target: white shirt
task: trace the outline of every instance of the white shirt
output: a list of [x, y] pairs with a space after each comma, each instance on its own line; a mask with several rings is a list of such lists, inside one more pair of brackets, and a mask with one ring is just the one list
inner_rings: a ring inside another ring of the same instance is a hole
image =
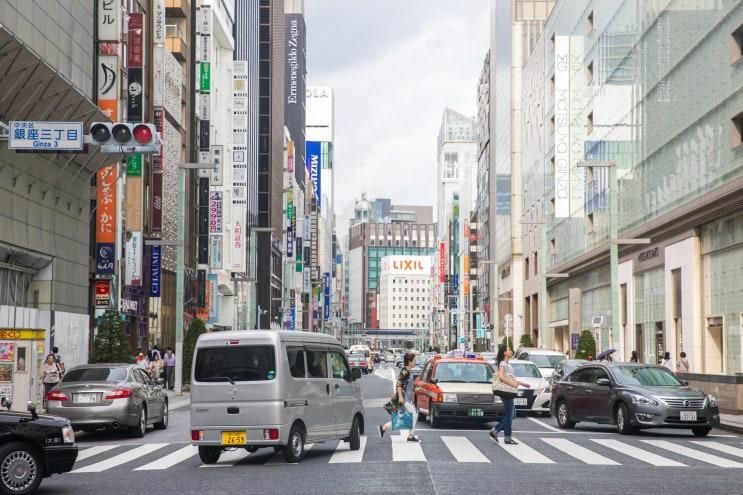
[[671, 359], [666, 360], [664, 359], [660, 365], [665, 367], [671, 371], [673, 371], [672, 367], [672, 363]]

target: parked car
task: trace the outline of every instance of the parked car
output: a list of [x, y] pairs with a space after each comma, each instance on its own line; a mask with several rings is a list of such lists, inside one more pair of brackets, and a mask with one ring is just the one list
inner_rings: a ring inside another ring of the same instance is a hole
[[510, 363], [514, 370], [514, 375], [518, 380], [529, 384], [530, 388], [519, 387], [516, 398], [514, 399], [517, 412], [538, 412], [544, 415], [549, 415], [549, 406], [551, 398], [551, 390], [548, 381], [544, 378], [536, 365], [530, 361], [516, 360], [511, 359]]
[[244, 332], [233, 331], [202, 334], [197, 341], [191, 380], [191, 441], [196, 445], [202, 462], [212, 464], [217, 462], [223, 450], [230, 448], [244, 448], [252, 452], [264, 446], [282, 450], [287, 463], [296, 463], [303, 459], [307, 444], [339, 440], [348, 441], [351, 450], [358, 450], [365, 427], [365, 417], [360, 384], [361, 370], [350, 367], [339, 341], [330, 335], [297, 331], [258, 331]]
[[514, 355], [514, 359], [530, 361], [534, 363], [540, 370], [544, 378], [550, 378], [554, 370], [562, 361], [566, 360], [566, 356], [561, 352], [535, 348], [523, 347], [525, 348], [519, 348]]
[[568, 375], [581, 366], [592, 362], [587, 360], [572, 359], [568, 359], [558, 364], [550, 378], [550, 382], [554, 383], [563, 379]]
[[90, 364], [72, 368], [66, 372], [62, 381], [47, 394], [47, 411], [51, 414], [68, 419], [76, 430], [93, 431], [103, 428], [114, 430], [129, 430], [133, 436], [141, 438], [145, 435], [148, 426], [152, 425], [156, 429], [167, 429], [169, 416], [167, 395], [163, 388], [161, 379], [155, 381], [143, 370], [134, 365], [124, 364]]
[[484, 423], [494, 420], [503, 413], [503, 405], [499, 398], [493, 395], [492, 390], [493, 368], [482, 359], [456, 358], [437, 356], [427, 362], [420, 377], [415, 384], [415, 404], [418, 411], [419, 421], [428, 418], [433, 429], [438, 427], [446, 420]]
[[481, 358], [490, 364], [494, 366], [496, 361], [497, 353], [489, 352], [483, 352], [479, 354]]
[[650, 428], [688, 428], [697, 436], [706, 436], [714, 426], [719, 425], [720, 419], [717, 399], [677, 379], [674, 374], [662, 366], [628, 363], [602, 363], [582, 366], [571, 373], [567, 378], [552, 385], [551, 413], [557, 417], [558, 425], [564, 429], [571, 429], [580, 421], [609, 424], [615, 424], [619, 433], [629, 434], [639, 429]]
[[369, 369], [367, 359], [361, 352], [356, 354], [351, 354], [348, 358], [348, 362], [352, 370], [357, 367], [363, 374], [369, 374]]
[[28, 413], [9, 412], [12, 402], [2, 399], [2, 406], [7, 408], [8, 412], [0, 412], [0, 493], [5, 494], [25, 495], [35, 492], [44, 478], [56, 474], [66, 473], [72, 470], [78, 454], [78, 450], [73, 429], [69, 421], [62, 418], [37, 414], [35, 404], [28, 402]]
[[384, 357], [385, 364], [386, 363], [394, 363], [395, 361], [395, 356], [391, 353], [386, 353]]

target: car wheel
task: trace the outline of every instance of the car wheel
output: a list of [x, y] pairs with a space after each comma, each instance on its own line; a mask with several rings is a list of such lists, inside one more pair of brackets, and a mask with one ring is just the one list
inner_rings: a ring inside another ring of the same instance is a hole
[[161, 421], [154, 424], [154, 428], [157, 430], [163, 430], [167, 429], [169, 418], [169, 409], [167, 400], [163, 403], [163, 408]]
[[625, 404], [620, 402], [617, 407], [615, 412], [616, 424], [618, 433], [625, 435], [633, 434], [634, 430], [630, 422], [630, 417], [628, 409]]
[[354, 417], [351, 428], [351, 433], [349, 439], [350, 446], [350, 450], [355, 451], [360, 450], [360, 426], [358, 417]]
[[222, 447], [208, 446], [199, 446], [198, 451], [200, 459], [204, 464], [215, 464], [219, 459], [221, 455], [222, 451]]
[[557, 409], [557, 421], [560, 428], [565, 429], [573, 429], [576, 423], [570, 420], [570, 418], [567, 403], [563, 400], [558, 404]]
[[694, 427], [692, 428], [691, 428], [693, 435], [699, 437], [703, 437], [707, 436], [710, 432], [711, 431], [711, 427]]
[[10, 493], [20, 495], [35, 493], [44, 476], [44, 468], [37, 450], [23, 442], [12, 442], [0, 447], [0, 485], [2, 493]]
[[144, 438], [146, 431], [147, 419], [147, 415], [146, 408], [143, 406], [141, 407], [139, 421], [137, 425], [132, 428], [131, 432], [133, 437], [138, 438]]
[[305, 454], [305, 438], [303, 430], [296, 424], [292, 426], [289, 435], [288, 444], [283, 448], [284, 458], [287, 463], [297, 463], [301, 461]]

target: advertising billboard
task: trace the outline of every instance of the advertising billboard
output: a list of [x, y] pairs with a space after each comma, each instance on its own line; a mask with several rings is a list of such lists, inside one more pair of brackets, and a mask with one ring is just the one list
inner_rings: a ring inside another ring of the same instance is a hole
[[117, 165], [110, 165], [100, 168], [96, 173], [97, 177], [96, 198], [97, 203], [96, 210], [96, 273], [100, 275], [110, 275], [114, 273], [116, 230], [116, 191]]
[[321, 210], [322, 187], [321, 182], [322, 158], [322, 143], [318, 141], [308, 141], [306, 144], [306, 166], [309, 177], [314, 182], [314, 190], [317, 201], [318, 212]]
[[125, 285], [142, 286], [142, 265], [143, 237], [141, 231], [135, 231], [130, 233], [130, 237], [125, 243]]
[[381, 258], [381, 274], [404, 275], [431, 275], [432, 263], [431, 257], [427, 256], [414, 256], [392, 255]]

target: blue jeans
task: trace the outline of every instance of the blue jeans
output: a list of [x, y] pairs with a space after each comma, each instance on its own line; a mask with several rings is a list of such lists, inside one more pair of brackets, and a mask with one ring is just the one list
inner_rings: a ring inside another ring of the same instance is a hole
[[515, 414], [515, 403], [513, 398], [501, 398], [504, 407], [505, 415], [500, 421], [499, 420], [491, 431], [497, 433], [504, 430], [504, 435], [506, 439], [511, 438], [512, 432], [512, 421]]

